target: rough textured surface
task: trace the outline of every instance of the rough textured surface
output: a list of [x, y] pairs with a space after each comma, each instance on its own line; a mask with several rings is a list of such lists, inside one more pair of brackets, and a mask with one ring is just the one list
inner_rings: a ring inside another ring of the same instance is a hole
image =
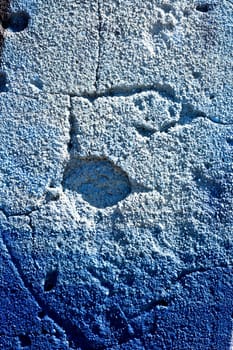
[[30, 94], [33, 92], [41, 93], [41, 90], [52, 93], [81, 93], [94, 91], [95, 85], [95, 73], [97, 64], [98, 48], [98, 19], [97, 2], [93, 0], [72, 1], [72, 0], [58, 2], [51, 0], [47, 1], [29, 0], [20, 0], [16, 1], [12, 1], [12, 12], [25, 11], [30, 16], [29, 25], [25, 30], [15, 33], [9, 28], [8, 32], [5, 39], [5, 48], [3, 52], [3, 67], [7, 74], [8, 78], [9, 90], [22, 94]]
[[232, 18], [233, 4], [229, 0], [209, 2], [111, 0], [103, 1], [45, 1], [21, 0], [2, 3], [0, 14], [1, 24], [0, 43], [4, 42], [0, 80], [0, 234], [0, 349], [129, 350], [198, 349], [231, 350], [232, 342], [233, 245], [232, 238], [233, 216], [233, 186], [232, 51]]
[[0, 149], [0, 155], [1, 159], [0, 170], [1, 185], [0, 190], [0, 207], [6, 214], [25, 213], [35, 209], [39, 202], [43, 202], [48, 188], [60, 183], [62, 179], [67, 150], [67, 144], [69, 140], [69, 98], [66, 96], [55, 96], [42, 94], [36, 97], [26, 97], [25, 96], [9, 93], [2, 93], [0, 97], [1, 101], [0, 136], [1, 140]]

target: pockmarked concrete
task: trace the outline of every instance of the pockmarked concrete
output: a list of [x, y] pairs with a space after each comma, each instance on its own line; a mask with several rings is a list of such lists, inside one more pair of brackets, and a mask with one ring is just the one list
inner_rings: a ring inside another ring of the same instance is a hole
[[209, 2], [107, 0], [63, 1], [58, 3], [51, 1], [19, 0], [5, 6], [1, 15], [1, 36], [4, 40], [0, 80], [0, 234], [1, 263], [0, 268], [0, 349], [142, 350], [179, 349], [232, 349], [233, 244], [232, 239], [233, 215], [233, 190], [232, 47], [232, 20], [233, 4], [228, 0]]

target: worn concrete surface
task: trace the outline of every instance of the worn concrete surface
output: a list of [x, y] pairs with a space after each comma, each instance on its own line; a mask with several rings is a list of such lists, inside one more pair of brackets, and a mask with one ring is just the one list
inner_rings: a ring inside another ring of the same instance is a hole
[[0, 261], [0, 349], [71, 349], [84, 350], [99, 349], [114, 350], [207, 349], [232, 350], [233, 244], [232, 240], [233, 214], [233, 154], [232, 83], [233, 5], [232, 1], [146, 1], [88, 0], [46, 1], [2, 1], [0, 16], [2, 25], [0, 38], [1, 50], [0, 101], [1, 105], [0, 122]]

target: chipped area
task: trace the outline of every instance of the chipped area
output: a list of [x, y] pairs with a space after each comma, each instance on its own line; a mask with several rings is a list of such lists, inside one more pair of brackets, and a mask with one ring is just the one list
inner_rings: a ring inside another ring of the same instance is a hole
[[63, 182], [63, 187], [70, 190], [81, 194], [83, 199], [96, 208], [103, 208], [115, 205], [129, 195], [131, 191], [131, 186], [127, 174], [111, 162], [106, 159], [94, 157], [84, 159], [72, 159], [65, 170]]

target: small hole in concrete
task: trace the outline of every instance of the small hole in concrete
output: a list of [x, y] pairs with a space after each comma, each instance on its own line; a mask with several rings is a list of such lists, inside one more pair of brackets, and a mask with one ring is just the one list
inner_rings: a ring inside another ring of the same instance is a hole
[[63, 247], [63, 243], [60, 241], [58, 241], [57, 244], [58, 249], [61, 249]]
[[204, 162], [204, 165], [207, 170], [211, 168], [211, 164], [206, 162], [205, 164]]
[[169, 112], [171, 116], [171, 117], [175, 117], [176, 115], [176, 111], [173, 106], [170, 106], [169, 108]]
[[198, 79], [202, 77], [201, 73], [197, 71], [194, 71], [193, 73], [193, 77], [196, 79]]
[[55, 288], [56, 284], [57, 284], [58, 274], [58, 269], [55, 269], [48, 271], [45, 278], [44, 287], [44, 291], [47, 292], [48, 292]]
[[7, 92], [8, 90], [6, 86], [7, 82], [7, 78], [6, 73], [2, 72], [0, 72], [0, 92]]
[[229, 145], [232, 146], [233, 146], [233, 138], [227, 138], [226, 140]]
[[9, 15], [7, 19], [3, 21], [2, 25], [4, 29], [8, 29], [12, 31], [13, 32], [20, 32], [27, 28], [28, 26], [29, 20], [30, 18], [28, 14], [24, 11], [19, 11]]
[[168, 12], [172, 11], [173, 7], [169, 4], [166, 3], [161, 6], [161, 7], [165, 13], [170, 13]]
[[144, 137], [148, 137], [152, 136], [155, 132], [155, 130], [151, 128], [144, 125], [139, 125], [134, 127], [136, 128], [136, 129], [139, 134]]
[[168, 305], [168, 301], [164, 300], [160, 300], [157, 305], [159, 306], [168, 307], [169, 303]]
[[19, 337], [20, 343], [22, 347], [31, 346], [31, 340], [29, 336], [27, 335], [19, 335]]
[[43, 81], [38, 77], [37, 77], [31, 81], [31, 84], [38, 89], [41, 90], [43, 89]]
[[60, 197], [60, 193], [58, 189], [56, 188], [54, 188], [50, 187], [50, 189], [49, 187], [45, 196], [45, 200], [47, 204], [49, 202], [52, 201], [57, 201]]
[[38, 316], [40, 319], [44, 318], [46, 314], [45, 313], [43, 310], [38, 312]]
[[216, 292], [214, 287], [212, 286], [211, 285], [209, 289], [211, 294], [211, 295], [215, 296]]
[[196, 10], [203, 13], [206, 13], [214, 8], [213, 7], [211, 4], [206, 3], [204, 4], [200, 4], [196, 6]]

